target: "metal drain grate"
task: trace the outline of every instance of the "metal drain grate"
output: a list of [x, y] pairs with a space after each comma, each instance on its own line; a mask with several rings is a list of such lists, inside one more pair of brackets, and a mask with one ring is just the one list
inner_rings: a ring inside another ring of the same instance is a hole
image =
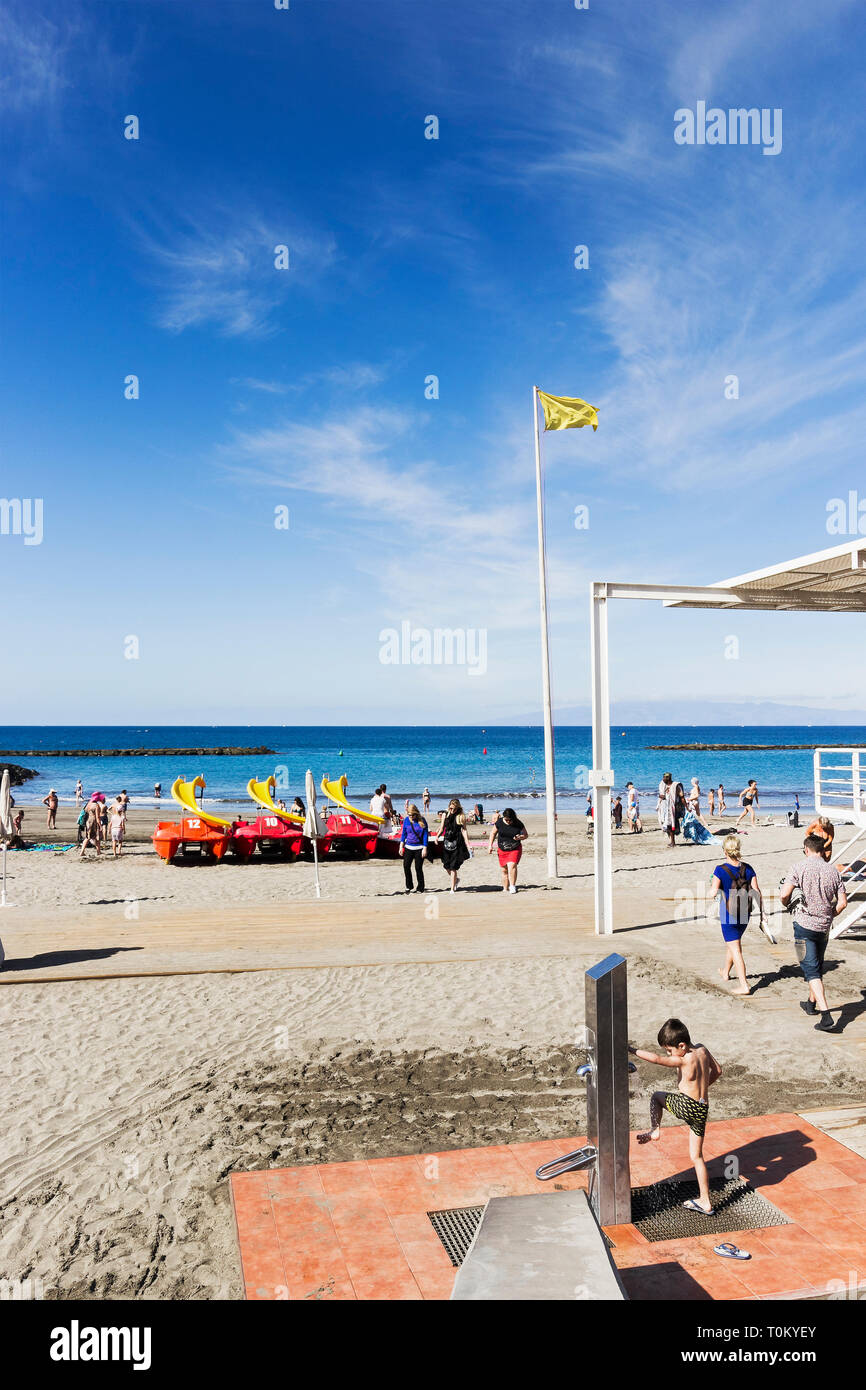
[[471, 1244], [485, 1210], [483, 1206], [427, 1212], [428, 1217], [454, 1267], [460, 1267]]
[[789, 1220], [781, 1211], [755, 1191], [744, 1178], [727, 1180], [721, 1179], [710, 1180], [710, 1189], [716, 1216], [706, 1217], [682, 1207], [683, 1202], [699, 1195], [696, 1181], [662, 1182], [646, 1188], [632, 1189], [632, 1222], [649, 1242], [696, 1236], [716, 1231], [728, 1233], [791, 1224]]

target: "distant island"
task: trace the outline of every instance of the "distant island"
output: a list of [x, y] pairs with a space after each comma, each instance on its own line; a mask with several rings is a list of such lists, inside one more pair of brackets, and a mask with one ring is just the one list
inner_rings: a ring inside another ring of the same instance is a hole
[[64, 750], [0, 750], [0, 756], [21, 756], [45, 758], [140, 757], [153, 756], [176, 756], [180, 757], [270, 755], [276, 751], [262, 745], [257, 747], [175, 748], [147, 748]]
[[[789, 751], [814, 750], [818, 744], [817, 740], [803, 744], [761, 744], [705, 743], [693, 743], [673, 745], [647, 745], [649, 751], [706, 751], [710, 752], [733, 751]], [[847, 749], [851, 744], [838, 743], [834, 744], [822, 744], [819, 746], [831, 749]]]

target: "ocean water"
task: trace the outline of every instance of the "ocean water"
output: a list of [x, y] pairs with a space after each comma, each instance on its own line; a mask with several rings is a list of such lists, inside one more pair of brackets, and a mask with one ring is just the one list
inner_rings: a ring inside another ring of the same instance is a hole
[[[250, 809], [245, 789], [250, 778], [277, 774], [282, 796], [303, 795], [305, 771], [310, 767], [316, 779], [349, 777], [349, 800], [365, 806], [376, 785], [384, 781], [397, 806], [407, 797], [418, 800], [427, 785], [436, 810], [454, 794], [470, 805], [477, 800], [501, 806], [513, 801], [527, 810], [545, 807], [542, 727], [192, 727], [0, 727], [0, 748], [8, 761], [20, 762], [38, 771], [39, 777], [14, 791], [18, 804], [38, 803], [52, 785], [65, 803], [74, 800], [75, 780], [80, 776], [86, 792], [128, 790], [134, 806], [153, 806], [153, 782], [162, 782], [162, 806], [171, 808], [170, 787], [177, 776], [206, 778], [205, 803]], [[790, 809], [796, 792], [805, 810], [813, 804], [811, 747], [832, 744], [866, 747], [866, 727], [618, 726], [612, 729], [612, 762], [619, 792], [630, 779], [645, 797], [645, 810], [655, 806], [655, 791], [662, 773], [669, 771], [688, 788], [691, 776], [699, 776], [702, 789], [724, 782], [729, 808], [750, 777], [758, 781], [762, 808], [779, 811]], [[590, 728], [565, 726], [555, 731], [557, 800], [562, 810], [584, 809], [588, 772], [592, 764]], [[177, 758], [157, 754], [128, 758], [49, 758], [11, 750], [188, 747], [270, 746], [273, 755]], [[658, 752], [650, 744], [716, 743], [807, 744], [807, 749], [758, 752]]]

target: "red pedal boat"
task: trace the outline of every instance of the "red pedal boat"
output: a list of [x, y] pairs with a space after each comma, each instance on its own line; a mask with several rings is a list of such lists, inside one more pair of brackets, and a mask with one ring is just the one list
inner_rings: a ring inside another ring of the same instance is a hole
[[365, 825], [355, 815], [341, 813], [330, 815], [327, 820], [329, 855], [342, 854], [352, 857], [372, 856], [376, 851], [378, 836], [378, 831], [375, 826]]
[[196, 789], [204, 789], [206, 784], [202, 776], [189, 783], [178, 777], [170, 790], [175, 801], [191, 814], [185, 815], [180, 822], [159, 822], [153, 834], [153, 844], [158, 855], [168, 864], [180, 857], [193, 857], [219, 862], [230, 850], [240, 858], [249, 858], [256, 845], [251, 836], [235, 831], [245, 829], [245, 823], [232, 823], [201, 810], [196, 799]]

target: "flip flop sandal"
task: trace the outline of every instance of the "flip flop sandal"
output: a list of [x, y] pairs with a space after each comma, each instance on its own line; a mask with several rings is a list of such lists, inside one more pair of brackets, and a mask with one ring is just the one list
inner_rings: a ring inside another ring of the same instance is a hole
[[716, 1212], [714, 1208], [708, 1212], [700, 1206], [695, 1199], [689, 1199], [683, 1203], [684, 1208], [690, 1210], [707, 1217], [715, 1216]]
[[730, 1242], [724, 1242], [714, 1247], [714, 1253], [725, 1258], [730, 1258], [743, 1261], [751, 1259], [750, 1253], [742, 1251], [734, 1244]]

